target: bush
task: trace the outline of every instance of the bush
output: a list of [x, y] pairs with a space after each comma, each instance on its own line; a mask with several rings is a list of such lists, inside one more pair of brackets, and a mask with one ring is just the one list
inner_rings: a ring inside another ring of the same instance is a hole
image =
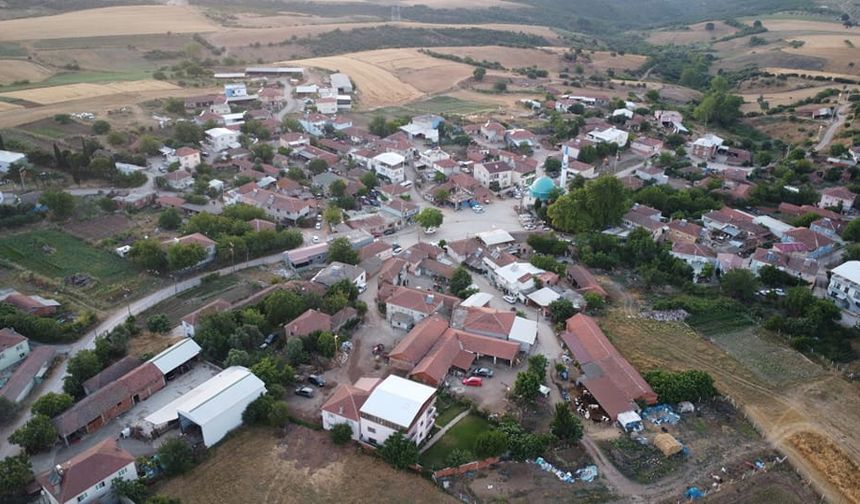
[[49, 392], [36, 400], [32, 405], [31, 410], [34, 415], [43, 415], [49, 418], [53, 418], [69, 408], [74, 404], [74, 400], [72, 396], [64, 393], [59, 393]]
[[92, 130], [94, 134], [98, 135], [102, 135], [107, 133], [111, 130], [111, 125], [107, 121], [101, 120], [96, 120], [92, 125]]
[[191, 448], [185, 440], [177, 438], [171, 438], [164, 442], [158, 449], [159, 463], [166, 475], [171, 476], [182, 474], [190, 470], [194, 464], [193, 454]]
[[485, 458], [499, 456], [503, 454], [507, 449], [508, 444], [507, 435], [503, 432], [496, 430], [491, 430], [480, 433], [475, 439], [474, 452], [480, 458]]
[[17, 412], [17, 405], [12, 401], [4, 397], [0, 397], [0, 426], [4, 426], [11, 422], [14, 419]]
[[378, 450], [379, 455], [389, 464], [398, 469], [405, 469], [412, 465], [416, 464], [418, 459], [418, 446], [412, 441], [403, 436], [402, 432], [394, 432]]
[[342, 445], [348, 442], [352, 439], [353, 434], [353, 430], [351, 426], [347, 423], [339, 423], [332, 428], [330, 432], [332, 441], [337, 445]]
[[579, 418], [572, 414], [570, 407], [566, 402], [562, 402], [555, 405], [554, 417], [551, 426], [551, 433], [561, 440], [570, 443], [578, 442], [582, 438], [583, 432], [583, 426]]
[[445, 459], [445, 463], [447, 467], [456, 467], [466, 463], [474, 461], [475, 459], [474, 455], [470, 451], [458, 448], [453, 450], [447, 455]]
[[164, 334], [170, 331], [170, 322], [166, 314], [156, 314], [148, 318], [146, 322], [147, 328], [150, 332], [154, 332]]
[[709, 374], [703, 371], [693, 370], [678, 372], [671, 372], [663, 370], [655, 370], [645, 373], [644, 377], [663, 402], [674, 403], [685, 401], [695, 402], [710, 399], [717, 395], [713, 379]]

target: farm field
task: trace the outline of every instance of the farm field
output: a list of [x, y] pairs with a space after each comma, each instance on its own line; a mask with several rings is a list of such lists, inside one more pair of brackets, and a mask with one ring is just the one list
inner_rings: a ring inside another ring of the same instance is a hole
[[[371, 0], [317, 0], [321, 3], [362, 3], [392, 5], [424, 5], [433, 8], [441, 9], [444, 8], [462, 8], [464, 4], [462, 0], [397, 0], [393, 1]], [[522, 8], [523, 6], [514, 2], [510, 2], [503, 0], [470, 0], [468, 4], [470, 8], [488, 8], [493, 7], [516, 8]]]
[[743, 94], [740, 95], [745, 102], [741, 109], [743, 112], [760, 110], [756, 100], [761, 96], [769, 103], [771, 107], [779, 105], [789, 105], [806, 98], [812, 97], [823, 90], [834, 87], [832, 83], [829, 85], [813, 86], [807, 88], [767, 93]]
[[798, 70], [782, 68], [766, 67], [761, 70], [777, 75], [787, 74], [789, 75], [798, 74], [804, 74], [813, 77], [819, 76], [831, 78], [839, 78], [856, 79], [858, 75], [840, 73], [805, 70]]
[[185, 6], [162, 6], [142, 6], [110, 7], [70, 12], [57, 15], [0, 21], [0, 41], [33, 40], [99, 36], [168, 33], [190, 33], [215, 31], [218, 27], [204, 16], [199, 10]]
[[430, 49], [435, 52], [463, 57], [470, 57], [477, 61], [484, 61], [497, 62], [509, 69], [534, 66], [554, 72], [559, 72], [563, 65], [563, 61], [558, 51], [548, 48], [526, 48], [495, 46], [482, 46], [480, 47], [434, 47]]
[[[860, 401], [856, 385], [839, 376], [822, 371], [817, 376], [789, 385], [773, 379], [775, 354], [764, 351], [753, 353], [741, 362], [702, 337], [685, 325], [632, 318], [627, 310], [614, 312], [600, 322], [610, 338], [637, 369], [647, 370], [659, 367], [670, 369], [702, 369], [713, 376], [720, 391], [738, 402], [751, 421], [774, 446], [790, 456], [792, 462], [804, 476], [812, 480], [829, 501], [860, 502], [860, 482], [838, 469], [860, 458], [860, 434], [856, 430], [856, 419], [860, 413]], [[806, 438], [810, 436], [817, 440], [811, 449], [799, 450], [794, 435]], [[780, 365], [792, 366], [791, 360]]]
[[88, 99], [96, 97], [126, 93], [134, 93], [150, 91], [164, 91], [179, 90], [177, 86], [167, 82], [151, 80], [118, 82], [103, 84], [80, 83], [8, 92], [0, 94], [3, 97], [23, 100], [42, 105], [54, 104], [81, 99]]
[[745, 119], [745, 122], [771, 137], [779, 139], [789, 144], [798, 144], [816, 135], [822, 123], [810, 119], [798, 118], [794, 121], [790, 121], [787, 117], [773, 116], [760, 116], [758, 117]]
[[49, 69], [37, 64], [23, 60], [0, 60], [0, 66], [3, 70], [0, 73], [0, 85], [4, 85], [19, 81], [25, 80], [35, 82], [43, 80], [50, 76], [53, 72]]
[[200, 504], [218, 502], [232, 504], [247, 503], [288, 504], [296, 503], [343, 504], [372, 502], [377, 503], [436, 503], [457, 502], [427, 480], [411, 472], [396, 470], [369, 454], [360, 453], [354, 446], [338, 447], [331, 442], [328, 433], [289, 424], [283, 437], [277, 436], [274, 430], [258, 428], [245, 428], [233, 434], [212, 451], [204, 462], [185, 475], [171, 479], [157, 489], [158, 493], [178, 498], [185, 504]]
[[2, 101], [0, 101], [0, 112], [6, 111], [7, 110], [11, 110], [19, 109], [23, 108], [19, 105]]
[[701, 23], [690, 25], [688, 30], [673, 30], [657, 31], [650, 34], [647, 40], [651, 43], [660, 45], [669, 44], [683, 45], [704, 42], [709, 42], [714, 39], [718, 39], [736, 33], [737, 29], [728, 25], [721, 21], [713, 21], [714, 26], [714, 30], [709, 31], [705, 29], [706, 23]]

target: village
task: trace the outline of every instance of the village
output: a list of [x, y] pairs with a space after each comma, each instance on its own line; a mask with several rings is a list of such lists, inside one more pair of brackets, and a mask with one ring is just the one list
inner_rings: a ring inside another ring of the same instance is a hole
[[[0, 238], [6, 286], [0, 293], [0, 395], [16, 417], [5, 427], [0, 456], [27, 454], [36, 480], [25, 488], [31, 502], [98, 502], [116, 495], [143, 503], [150, 480], [159, 494], [200, 461], [230, 456], [219, 450], [255, 425], [276, 428], [287, 438], [307, 436], [337, 450], [347, 442], [399, 469], [425, 475], [443, 493], [468, 502], [574, 495], [593, 501], [724, 499], [763, 480], [811, 502], [822, 498], [767, 441], [762, 429], [697, 360], [668, 370], [624, 350], [618, 317], [658, 324], [668, 332], [693, 328], [697, 338], [720, 347], [722, 330], [752, 327], [754, 319], [784, 338], [778, 348], [831, 365], [849, 360], [860, 304], [860, 226], [856, 225], [860, 147], [764, 145], [678, 111], [645, 88], [545, 90], [546, 98], [523, 100], [516, 116], [425, 114], [389, 117], [356, 112], [363, 95], [348, 73], [295, 66], [252, 66], [241, 72], [214, 73], [222, 92], [160, 101], [151, 110], [160, 125], [132, 136], [127, 147], [110, 146], [110, 117], [70, 118], [95, 133], [79, 152], [29, 153], [0, 138], [3, 219], [18, 219], [25, 228]], [[826, 130], [839, 127], [860, 92], [847, 86], [833, 96], [794, 111]], [[64, 191], [50, 185], [47, 166], [85, 183]], [[97, 217], [82, 223], [72, 216], [85, 205]]]

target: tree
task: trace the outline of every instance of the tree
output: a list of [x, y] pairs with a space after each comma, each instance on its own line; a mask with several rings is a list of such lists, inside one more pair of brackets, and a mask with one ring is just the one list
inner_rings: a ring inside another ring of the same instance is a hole
[[[455, 270], [449, 283], [449, 291], [456, 296], [460, 297], [467, 292], [472, 284], [472, 276], [464, 266], [458, 266]], [[468, 297], [466, 296], [462, 298]]]
[[173, 137], [178, 144], [190, 144], [197, 145], [203, 138], [203, 129], [192, 122], [187, 121], [175, 122]]
[[193, 467], [194, 463], [193, 454], [191, 448], [185, 440], [178, 438], [170, 438], [163, 443], [157, 450], [160, 465], [167, 476], [173, 476], [185, 473]]
[[738, 96], [728, 94], [729, 82], [721, 76], [717, 76], [711, 80], [710, 89], [705, 95], [702, 100], [693, 112], [693, 116], [698, 120], [703, 122], [707, 125], [712, 123], [712, 122], [724, 127], [730, 126], [740, 118], [742, 114], [740, 108], [743, 104], [743, 99]]
[[252, 361], [249, 353], [244, 350], [236, 348], [231, 348], [228, 353], [224, 363], [224, 367], [241, 366], [246, 367], [250, 365]]
[[87, 349], [84, 349], [73, 355], [67, 362], [67, 376], [64, 377], [63, 391], [68, 394], [74, 397], [79, 397], [83, 396], [83, 390], [82, 386], [83, 382], [94, 376], [101, 371], [103, 367], [95, 351]]
[[[294, 378], [294, 372], [292, 368], [284, 363], [280, 358], [270, 355], [266, 355], [251, 367], [250, 371], [264, 382], [267, 386], [276, 385], [284, 385], [290, 383]], [[289, 341], [302, 341], [295, 338]]]
[[443, 215], [441, 211], [435, 208], [428, 207], [422, 210], [413, 218], [419, 225], [425, 229], [433, 227], [438, 228], [443, 223]]
[[514, 394], [520, 401], [528, 403], [533, 402], [538, 396], [540, 389], [541, 382], [539, 377], [532, 373], [526, 371], [524, 372], [519, 372], [517, 375], [514, 387]]
[[158, 223], [159, 227], [168, 230], [178, 230], [182, 223], [182, 217], [175, 208], [168, 208], [160, 213]]
[[437, 189], [434, 194], [434, 199], [437, 204], [443, 204], [448, 202], [450, 197], [449, 191], [445, 189]]
[[150, 156], [158, 154], [160, 148], [162, 144], [157, 138], [152, 135], [142, 135], [138, 141], [138, 151], [142, 153]]
[[753, 300], [758, 289], [759, 284], [758, 280], [753, 273], [748, 270], [736, 268], [725, 273], [720, 279], [720, 289], [724, 294], [741, 301], [748, 301]]
[[322, 331], [317, 338], [317, 347], [320, 354], [325, 357], [330, 358], [334, 357], [336, 353], [336, 340], [334, 335], [328, 331]]
[[200, 245], [196, 243], [177, 243], [168, 247], [167, 252], [167, 260], [169, 268], [174, 271], [180, 271], [194, 266], [200, 263], [206, 258], [207, 254], [206, 250]]
[[715, 29], [715, 24], [712, 22], [707, 22], [705, 25], [705, 30], [708, 31], [714, 31]]
[[44, 415], [37, 414], [9, 436], [9, 442], [20, 446], [29, 454], [33, 454], [50, 448], [57, 440], [58, 433], [50, 418]]
[[359, 260], [359, 255], [352, 247], [348, 239], [344, 237], [340, 237], [333, 240], [329, 243], [328, 262], [340, 262], [352, 265], [358, 264]]
[[583, 295], [583, 297], [586, 302], [587, 309], [591, 312], [601, 312], [605, 305], [605, 301], [603, 297], [596, 293], [592, 292], [588, 292]]
[[506, 92], [507, 90], [507, 83], [503, 81], [498, 81], [493, 84], [493, 89], [498, 92]]
[[0, 501], [12, 503], [19, 502], [30, 502], [25, 498], [27, 485], [33, 480], [33, 473], [31, 464], [29, 459], [24, 453], [19, 455], [6, 457], [0, 463]]
[[482, 432], [475, 437], [474, 452], [479, 458], [484, 458], [500, 456], [507, 450], [508, 442], [506, 434], [497, 430], [491, 430]]
[[405, 469], [412, 465], [416, 464], [418, 459], [418, 447], [414, 442], [404, 437], [402, 433], [398, 431], [388, 437], [384, 444], [377, 451], [385, 461], [397, 469]]
[[528, 358], [528, 372], [534, 374], [542, 383], [546, 377], [546, 371], [548, 363], [547, 359], [544, 355], [540, 354], [536, 354]]
[[365, 186], [368, 190], [374, 188], [379, 185], [379, 180], [375, 173], [371, 171], [362, 174], [360, 180]]
[[121, 478], [114, 478], [111, 483], [111, 490], [114, 496], [118, 498], [124, 497], [131, 500], [132, 502], [141, 503], [145, 501], [148, 493], [148, 488], [142, 481], [137, 479], [133, 480], [128, 480]]
[[559, 239], [553, 234], [548, 234], [536, 233], [528, 235], [527, 244], [536, 252], [542, 254], [556, 256], [562, 255], [566, 253], [569, 245], [566, 242]]
[[298, 365], [303, 363], [308, 359], [308, 355], [304, 348], [304, 344], [300, 338], [290, 338], [287, 342], [285, 350], [285, 354], [290, 363], [294, 365]]
[[154, 237], [149, 239], [139, 240], [134, 243], [129, 252], [129, 257], [139, 266], [147, 270], [156, 271], [162, 271], [167, 265], [167, 259], [166, 254], [160, 243]]
[[614, 177], [604, 176], [587, 183], [583, 188], [573, 190], [555, 200], [547, 209], [547, 213], [554, 227], [569, 232], [578, 232], [602, 230], [608, 226], [618, 224], [624, 214], [629, 208], [625, 195], [624, 187], [620, 180]]
[[566, 402], [562, 402], [555, 405], [555, 410], [553, 419], [549, 430], [559, 439], [568, 443], [575, 443], [579, 441], [583, 434], [583, 426], [579, 418], [573, 415], [569, 406]]
[[575, 315], [577, 311], [572, 302], [566, 298], [559, 298], [550, 303], [548, 307], [550, 313], [550, 317], [554, 324], [559, 324], [564, 322], [569, 318]]
[[486, 74], [486, 68], [482, 67], [476, 67], [473, 71], [473, 75], [474, 79], [478, 81], [482, 81], [484, 78]]
[[346, 423], [338, 423], [332, 428], [330, 432], [332, 441], [337, 445], [341, 445], [345, 444], [352, 439], [353, 433], [353, 429], [350, 424]]
[[852, 219], [845, 227], [842, 237], [846, 240], [853, 242], [860, 242], [860, 219]]
[[38, 414], [53, 418], [69, 408], [74, 404], [74, 399], [71, 395], [63, 393], [48, 392], [36, 400], [31, 407], [31, 411], [34, 415]]
[[662, 402], [675, 403], [686, 401], [693, 402], [707, 400], [713, 397], [717, 394], [712, 377], [704, 371], [692, 370], [677, 372], [671, 372], [658, 369], [645, 373], [644, 378], [651, 386]]
[[312, 160], [307, 164], [307, 168], [312, 174], [317, 175], [324, 172], [328, 169], [328, 164], [325, 160], [317, 158]]
[[144, 504], [182, 504], [181, 499], [165, 496], [157, 495], [153, 496], [146, 500]]
[[282, 400], [274, 401], [269, 411], [267, 420], [269, 425], [276, 428], [283, 428], [290, 422], [289, 408], [288, 404]]
[[107, 133], [111, 130], [111, 124], [104, 120], [98, 120], [93, 123], [91, 128], [93, 133], [97, 135], [103, 135]]
[[112, 146], [119, 146], [125, 144], [127, 140], [127, 136], [125, 133], [117, 131], [111, 131], [107, 137], [107, 142]]
[[75, 206], [75, 198], [70, 194], [62, 191], [50, 190], [42, 193], [39, 199], [39, 203], [45, 205], [51, 213], [52, 219], [59, 221], [64, 220], [71, 216]]
[[330, 194], [334, 197], [339, 198], [344, 196], [346, 191], [347, 185], [345, 181], [341, 179], [338, 179], [331, 182], [329, 186], [329, 190]]
[[562, 167], [562, 163], [559, 159], [552, 157], [548, 157], [544, 163], [544, 169], [546, 173], [550, 176], [556, 176], [561, 171]]
[[334, 205], [329, 205], [325, 210], [323, 214], [323, 220], [332, 227], [339, 224], [343, 221], [343, 213], [342, 209]]
[[525, 431], [519, 424], [512, 420], [506, 419], [500, 425], [500, 430], [506, 434], [508, 441], [508, 446], [511, 456], [515, 460], [522, 461], [535, 458], [542, 455], [548, 447], [552, 439], [550, 434], [543, 433], [539, 434]]
[[455, 448], [449, 452], [445, 459], [445, 465], [448, 467], [456, 467], [474, 461], [475, 459], [474, 455], [468, 450], [460, 448]]
[[816, 298], [808, 288], [800, 287], [795, 287], [787, 290], [786, 295], [782, 303], [790, 317], [800, 317], [804, 315], [810, 306], [814, 305]]
[[165, 334], [170, 331], [171, 327], [170, 322], [166, 314], [156, 314], [147, 318], [146, 322], [147, 328], [150, 332], [157, 333]]
[[18, 407], [16, 403], [4, 397], [0, 396], [0, 427], [4, 426], [11, 422], [15, 417], [18, 410]]

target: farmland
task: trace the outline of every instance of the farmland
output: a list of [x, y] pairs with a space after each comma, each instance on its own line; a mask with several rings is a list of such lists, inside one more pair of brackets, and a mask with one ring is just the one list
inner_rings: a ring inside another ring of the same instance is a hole
[[2, 93], [3, 97], [23, 100], [43, 105], [53, 104], [82, 99], [116, 94], [144, 92], [149, 91], [169, 91], [178, 89], [178, 87], [167, 82], [150, 80], [120, 82], [101, 84], [81, 83]]
[[20, 81], [30, 81], [34, 82], [43, 80], [53, 73], [51, 70], [42, 66], [28, 61], [20, 60], [0, 60], [0, 66], [4, 69], [0, 76], [0, 85], [4, 85]]
[[680, 45], [704, 42], [708, 42], [714, 39], [718, 39], [735, 33], [737, 29], [726, 24], [720, 21], [713, 21], [714, 29], [708, 31], [705, 27], [706, 23], [700, 23], [692, 25], [683, 30], [672, 30], [672, 29], [656, 31], [650, 34], [648, 38], [648, 42], [659, 45], [664, 44], [675, 44]]
[[357, 451], [354, 446], [338, 447], [331, 442], [328, 433], [290, 425], [283, 437], [275, 438], [275, 432], [267, 429], [244, 429], [226, 439], [203, 463], [185, 475], [172, 479], [158, 489], [159, 493], [176, 497], [186, 504], [224, 502], [224, 496], [237, 496], [244, 502], [276, 504], [301, 503], [337, 504], [370, 502], [385, 503], [427, 503], [456, 502], [427, 480], [411, 472], [395, 470], [380, 460]]
[[172, 32], [179, 33], [188, 33], [213, 31], [218, 28], [197, 10], [189, 7], [171, 6], [132, 6], [128, 7], [111, 7], [71, 12], [57, 15], [0, 21], [0, 41], [38, 40], [64, 38], [118, 35], [151, 34]]

